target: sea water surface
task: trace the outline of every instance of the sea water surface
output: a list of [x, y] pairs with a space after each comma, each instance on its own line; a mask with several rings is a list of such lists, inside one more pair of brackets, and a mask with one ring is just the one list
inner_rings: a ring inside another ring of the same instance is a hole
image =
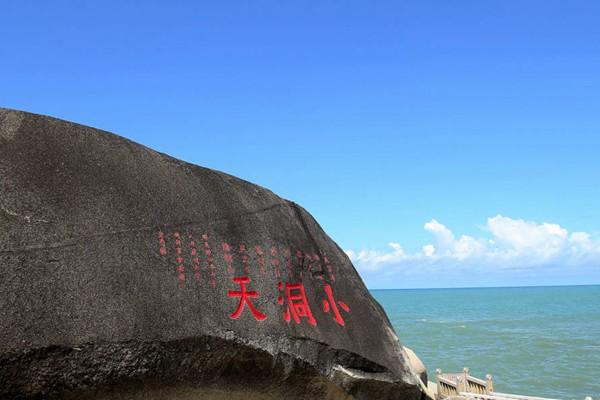
[[460, 372], [465, 367], [469, 367], [472, 375], [484, 379], [487, 373], [493, 374], [495, 391], [563, 399], [584, 399], [587, 395], [600, 400], [600, 286], [565, 286], [558, 287], [378, 290], [370, 291], [384, 308], [404, 345], [413, 349], [426, 365], [430, 381], [435, 379], [435, 369], [440, 368], [446, 372]]

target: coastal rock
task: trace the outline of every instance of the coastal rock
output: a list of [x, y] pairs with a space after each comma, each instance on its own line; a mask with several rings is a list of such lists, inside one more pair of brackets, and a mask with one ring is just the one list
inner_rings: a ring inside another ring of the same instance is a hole
[[415, 354], [413, 350], [403, 345], [403, 348], [408, 357], [410, 365], [414, 373], [420, 378], [424, 385], [427, 385], [428, 380], [426, 367], [419, 357]]
[[[422, 389], [405, 353], [381, 306], [372, 298], [347, 256], [303, 208], [261, 187], [229, 175], [175, 159], [110, 133], [45, 116], [0, 108], [0, 398], [174, 398], [315, 399], [420, 399]], [[198, 152], [208, 151], [198, 139]]]

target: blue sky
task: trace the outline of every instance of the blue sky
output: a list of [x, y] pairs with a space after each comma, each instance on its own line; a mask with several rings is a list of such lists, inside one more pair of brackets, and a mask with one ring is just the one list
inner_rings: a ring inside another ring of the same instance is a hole
[[225, 2], [111, 2], [6, 2], [0, 14], [0, 106], [47, 114], [112, 131], [184, 160], [223, 171], [253, 181], [303, 205], [351, 256], [369, 287], [404, 287], [600, 283], [600, 156], [600, 23], [600, 3], [593, 1], [544, 1], [537, 1]]

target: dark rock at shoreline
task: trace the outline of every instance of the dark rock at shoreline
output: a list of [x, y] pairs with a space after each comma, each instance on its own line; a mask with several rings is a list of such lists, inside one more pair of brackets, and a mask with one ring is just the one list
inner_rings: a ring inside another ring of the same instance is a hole
[[296, 398], [419, 399], [422, 391], [384, 311], [369, 293], [346, 255], [323, 231], [315, 220], [301, 207], [261, 187], [226, 174], [180, 161], [110, 133], [48, 117], [0, 108], [0, 398], [137, 398], [148, 391], [172, 397], [188, 389], [190, 395], [204, 393], [206, 398], [223, 398], [214, 393], [237, 393], [250, 398]]

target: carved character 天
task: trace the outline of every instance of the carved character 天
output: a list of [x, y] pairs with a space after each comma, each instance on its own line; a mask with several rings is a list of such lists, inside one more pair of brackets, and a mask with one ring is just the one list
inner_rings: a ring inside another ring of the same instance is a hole
[[230, 318], [235, 319], [239, 318], [245, 305], [247, 305], [252, 314], [256, 320], [261, 321], [267, 319], [266, 315], [260, 312], [251, 302], [251, 298], [255, 298], [259, 297], [259, 293], [256, 291], [247, 291], [246, 285], [252, 281], [249, 277], [236, 277], [232, 280], [240, 285], [240, 291], [228, 291], [228, 297], [240, 297], [239, 303], [237, 308], [230, 316]]

